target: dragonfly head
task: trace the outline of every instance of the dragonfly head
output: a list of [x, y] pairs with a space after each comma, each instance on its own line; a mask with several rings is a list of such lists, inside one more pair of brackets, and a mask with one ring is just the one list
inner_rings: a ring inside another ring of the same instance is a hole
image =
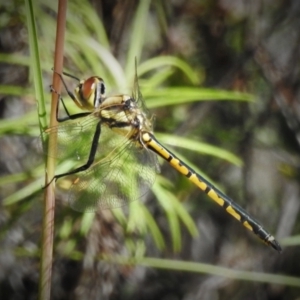
[[77, 87], [75, 89], [76, 98], [78, 102], [77, 105], [81, 108], [89, 110], [94, 110], [94, 109], [99, 107], [100, 103], [101, 104], [105, 97], [105, 85], [103, 79], [99, 77], [95, 76], [94, 76], [85, 80], [81, 80]]

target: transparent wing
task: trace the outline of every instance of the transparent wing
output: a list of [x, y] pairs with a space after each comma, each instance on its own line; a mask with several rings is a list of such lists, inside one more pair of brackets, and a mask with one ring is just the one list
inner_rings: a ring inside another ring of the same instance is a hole
[[93, 211], [96, 209], [106, 209], [120, 207], [131, 201], [137, 200], [147, 193], [154, 181], [157, 168], [157, 160], [156, 155], [145, 148], [138, 147], [132, 142], [120, 136], [116, 135], [109, 129], [103, 127], [103, 133], [100, 139], [99, 152], [104, 155], [99, 155], [97, 160], [88, 170], [73, 175], [73, 183], [68, 192], [68, 201], [71, 207], [78, 211]]
[[[68, 201], [72, 208], [79, 211], [92, 211], [99, 208], [104, 209], [119, 207], [124, 205], [130, 201], [136, 200], [143, 196], [149, 190], [155, 179], [155, 174], [158, 169], [157, 158], [155, 154], [144, 147], [137, 142], [129, 140], [126, 137], [118, 135], [104, 125], [102, 125], [100, 138], [94, 162], [86, 171], [81, 172], [63, 177], [58, 180], [57, 185], [64, 182], [64, 178], [72, 182], [71, 186], [68, 190]], [[54, 156], [62, 160], [68, 159], [72, 159], [78, 162], [78, 167], [84, 165], [88, 160], [97, 124], [100, 120], [98, 116], [100, 111], [96, 111], [88, 116], [74, 120], [70, 120], [55, 127], [49, 128], [44, 132], [43, 136], [47, 141], [53, 134], [57, 134], [57, 149], [49, 149], [54, 152]], [[146, 111], [142, 96], [139, 89], [137, 75], [136, 75], [133, 94], [138, 106]], [[64, 189], [64, 183], [60, 187]], [[122, 118], [119, 122], [123, 122]]]
[[74, 120], [68, 120], [67, 122], [61, 123], [57, 126], [51, 127], [44, 131], [43, 136], [41, 140], [49, 141], [50, 135], [57, 135], [57, 143], [52, 147], [56, 147], [53, 149], [49, 149], [46, 147], [44, 152], [46, 155], [50, 155], [50, 153], [54, 153], [51, 156], [55, 157], [61, 160], [71, 159], [83, 162], [88, 159], [89, 154], [96, 126], [100, 119], [93, 114], [86, 117]]
[[[148, 109], [145, 103], [145, 101], [140, 90], [138, 77], [137, 68], [137, 61], [135, 57], [135, 74], [133, 87], [132, 94], [133, 100], [134, 98], [136, 102], [138, 107], [139, 107], [149, 119], [150, 115], [150, 114]], [[150, 119], [152, 120], [152, 115]]]

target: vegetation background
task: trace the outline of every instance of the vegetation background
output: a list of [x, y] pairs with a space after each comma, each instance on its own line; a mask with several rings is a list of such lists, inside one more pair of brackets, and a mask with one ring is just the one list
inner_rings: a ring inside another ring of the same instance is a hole
[[[280, 255], [266, 246], [217, 206], [204, 194], [164, 163], [151, 192], [144, 202], [133, 202], [125, 209], [98, 211], [94, 214], [79, 214], [65, 205], [65, 194], [57, 194], [52, 299], [300, 299], [299, 172], [299, 42], [300, 38], [299, 19], [300, 1], [259, 0], [251, 1], [222, 0], [208, 1], [149, 1], [85, 1], [75, 0], [68, 3], [64, 69], [82, 79], [95, 74], [104, 77], [109, 93], [130, 93], [134, 74], [134, 56], [138, 58], [141, 91], [149, 108], [156, 117], [155, 132], [159, 140], [223, 190], [272, 231], [284, 248]], [[39, 121], [33, 87], [25, 9], [23, 1], [8, 1], [0, 6], [0, 94], [0, 202], [0, 299], [36, 299], [39, 276], [39, 257], [43, 199], [44, 170], [43, 159], [36, 146], [39, 133]], [[46, 100], [50, 99], [49, 86], [51, 84], [56, 26], [57, 3], [41, 0], [34, 2]]]

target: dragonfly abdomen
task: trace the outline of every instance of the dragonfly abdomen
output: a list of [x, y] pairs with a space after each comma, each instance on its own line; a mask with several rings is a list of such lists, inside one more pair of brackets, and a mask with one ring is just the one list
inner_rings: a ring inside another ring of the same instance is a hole
[[271, 234], [263, 228], [261, 224], [256, 221], [239, 205], [212, 185], [205, 181], [205, 179], [195, 172], [188, 178], [207, 194], [210, 198], [216, 202], [225, 209], [227, 213], [231, 215], [240, 222], [248, 229], [252, 231], [262, 240], [267, 244], [272, 246], [275, 249], [280, 252], [281, 248], [279, 244]]
[[144, 142], [147, 147], [169, 162], [171, 166], [185, 176], [198, 187], [204, 192], [213, 200], [219, 205], [225, 209], [227, 213], [231, 215], [240, 222], [248, 229], [252, 231], [263, 241], [267, 244], [271, 246], [275, 249], [280, 252], [281, 248], [279, 244], [271, 234], [267, 231], [256, 221], [241, 207], [237, 204], [231, 199], [211, 184], [201, 176], [179, 159], [174, 154], [159, 143], [152, 134], [148, 133], [143, 133], [142, 137]]

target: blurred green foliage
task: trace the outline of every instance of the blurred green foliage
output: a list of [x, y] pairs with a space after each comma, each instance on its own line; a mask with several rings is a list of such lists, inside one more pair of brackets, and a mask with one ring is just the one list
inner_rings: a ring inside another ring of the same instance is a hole
[[[246, 153], [254, 150], [245, 142], [257, 137], [265, 141], [265, 136], [271, 139], [272, 135], [264, 125], [266, 113], [271, 106], [265, 99], [271, 90], [255, 64], [245, 63], [245, 69], [250, 71], [246, 75], [237, 73], [231, 85], [213, 84], [226, 74], [220, 61], [205, 60], [214, 53], [190, 55], [188, 61], [180, 50], [175, 50], [169, 45], [164, 45], [162, 36], [167, 29], [168, 17], [163, 3], [159, 1], [139, 1], [135, 9], [127, 19], [126, 27], [121, 36], [107, 30], [108, 22], [103, 11], [102, 20], [94, 7], [87, 1], [74, 0], [69, 2], [66, 34], [64, 70], [81, 78], [97, 75], [104, 78], [108, 94], [126, 93], [131, 94], [135, 73], [134, 60], [137, 56], [140, 88], [147, 106], [156, 117], [155, 133], [160, 141], [168, 147], [177, 147], [173, 151], [202, 175], [212, 181], [221, 182], [217, 184], [233, 193], [234, 197], [243, 199], [249, 187], [237, 188], [248, 175], [236, 170], [236, 166], [240, 168], [244, 159], [249, 167]], [[199, 214], [210, 211], [220, 227], [219, 238], [224, 232], [233, 234], [229, 241], [245, 248], [244, 229], [234, 229], [217, 209], [205, 201], [200, 202], [198, 190], [189, 184], [183, 176], [174, 175], [168, 166], [162, 164], [162, 175], [158, 175], [147, 202], [131, 202], [128, 207], [112, 210], [113, 218], [118, 224], [107, 222], [122, 231], [126, 251], [120, 245], [116, 253], [128, 253], [133, 257], [141, 257], [158, 253], [171, 256], [186, 250], [185, 240], [198, 236], [207, 232], [197, 223]], [[42, 1], [36, 3], [35, 11], [39, 32], [35, 38], [40, 48], [41, 58], [29, 56], [27, 50], [10, 53], [0, 53], [0, 63], [24, 67], [29, 70], [28, 84], [2, 81], [0, 93], [7, 96], [14, 96], [28, 105], [16, 120], [11, 116], [0, 119], [0, 138], [13, 137], [25, 137], [33, 139], [33, 143], [27, 143], [28, 148], [35, 144], [39, 133], [39, 121], [45, 122], [45, 115], [37, 115], [35, 111], [36, 100], [44, 102], [49, 114], [48, 88], [52, 76], [56, 20], [56, 2]], [[1, 237], [10, 234], [10, 228], [17, 225], [24, 216], [33, 212], [40, 214], [43, 182], [43, 159], [38, 160], [34, 148], [23, 156], [22, 170], [2, 173], [0, 180], [2, 205], [6, 216], [6, 226], [1, 227]], [[84, 257], [83, 245], [93, 231], [99, 214], [80, 214], [59, 204], [57, 209], [55, 254], [59, 257]], [[246, 45], [244, 26], [233, 18], [229, 21], [236, 26], [224, 36], [225, 46], [214, 42], [218, 58], [230, 51], [230, 60], [237, 60], [234, 69], [243, 61]], [[267, 201], [264, 197], [254, 201], [252, 211], [260, 211], [260, 216], [265, 218], [268, 226], [275, 226], [279, 209], [275, 197], [270, 196]], [[15, 18], [22, 24], [25, 18], [21, 3], [15, 17], [10, 14], [11, 6], [6, 4], [8, 21]], [[39, 80], [44, 89], [38, 97], [32, 84], [34, 76], [40, 76]], [[200, 34], [194, 35], [198, 46], [203, 44], [205, 30]], [[33, 73], [35, 63], [40, 63], [43, 73], [37, 75]], [[57, 173], [71, 166], [70, 160], [57, 167]], [[71, 113], [77, 111], [70, 100], [63, 94]], [[208, 18], [211, 4], [207, 2], [201, 6]], [[36, 233], [38, 226], [28, 225], [28, 234]], [[299, 237], [287, 239], [287, 244], [299, 244]], [[57, 194], [58, 203], [64, 202], [65, 194]], [[30, 31], [26, 31], [25, 46], [26, 50]], [[214, 74], [208, 74], [210, 68], [220, 70]], [[263, 96], [254, 95], [254, 89], [260, 90]], [[267, 219], [272, 208], [275, 212], [273, 218]], [[243, 159], [231, 153], [228, 149], [241, 155]], [[267, 278], [268, 282], [276, 282], [277, 279]], [[151, 16], [150, 11], [155, 11], [156, 19]], [[246, 200], [255, 198], [251, 192]], [[68, 81], [70, 88], [75, 85], [72, 81]], [[161, 43], [161, 49], [154, 46]], [[269, 120], [277, 125], [276, 120]], [[251, 243], [257, 242], [252, 238]], [[204, 117], [209, 114], [209, 119]]]

